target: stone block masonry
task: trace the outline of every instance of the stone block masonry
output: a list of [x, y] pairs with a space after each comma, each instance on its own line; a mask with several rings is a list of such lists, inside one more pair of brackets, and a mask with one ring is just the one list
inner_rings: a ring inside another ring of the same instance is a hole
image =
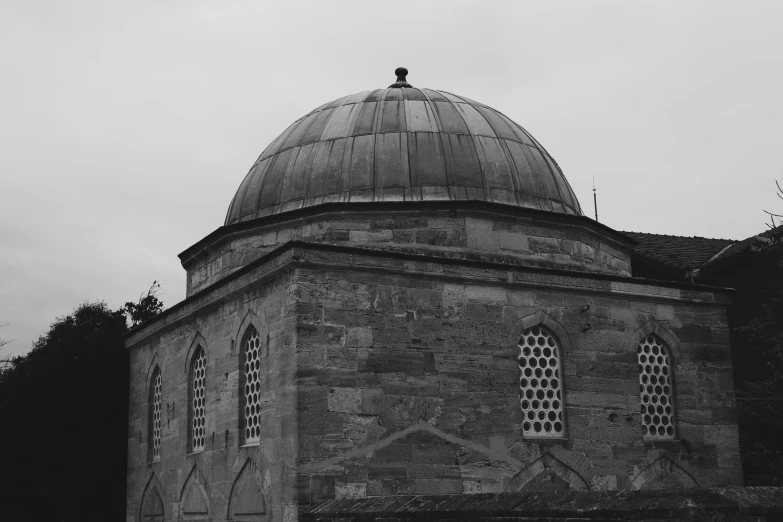
[[[474, 495], [521, 491], [675, 489], [741, 484], [741, 474], [725, 312], [728, 297], [716, 289], [636, 280], [598, 270], [593, 272], [523, 264], [475, 251], [420, 249], [411, 251], [292, 241], [235, 269], [128, 336], [132, 365], [129, 429], [128, 520], [151, 519], [267, 520], [296, 521], [303, 507], [322, 500], [401, 495]], [[537, 325], [548, 329], [560, 344], [564, 437], [544, 439], [523, 435], [524, 414], [520, 399], [519, 337], [524, 330]], [[643, 438], [636, 349], [647, 335], [657, 335], [671, 349], [676, 432], [673, 440], [650, 442]], [[243, 443], [241, 353], [244, 336], [251, 326], [263, 341], [258, 398], [261, 433], [259, 444]], [[199, 345], [206, 354], [204, 452], [188, 451], [188, 367]], [[149, 377], [157, 366], [163, 375], [160, 461], [148, 462]], [[366, 230], [416, 231], [422, 221], [365, 222]], [[497, 231], [500, 248], [504, 224], [475, 222], [469, 229]], [[452, 221], [451, 216], [425, 221], [432, 232]]]
[[[298, 375], [299, 463], [300, 484], [311, 483], [310, 494], [299, 497], [305, 502], [364, 496], [492, 493], [569, 487], [603, 490], [742, 484], [728, 358], [715, 357], [705, 362], [703, 352], [727, 354], [724, 308], [682, 299], [675, 289], [611, 283], [585, 294], [561, 287], [557, 278], [539, 276], [535, 289], [523, 284], [478, 284], [471, 269], [449, 276], [471, 282], [460, 284], [434, 274], [379, 274], [356, 268], [360, 261], [354, 257], [352, 270], [297, 269], [296, 282]], [[518, 339], [529, 318], [554, 330], [563, 348], [563, 373], [566, 437], [554, 440], [523, 438], [519, 392]], [[676, 438], [661, 443], [643, 440], [636, 347], [648, 333], [656, 333], [672, 345]], [[721, 333], [720, 340], [690, 333], [715, 330]], [[531, 466], [538, 468], [532, 476], [520, 478]], [[329, 333], [335, 330], [351, 333], [339, 338]]]
[[404, 497], [330, 500], [316, 504], [302, 513], [300, 520], [315, 522], [397, 522], [423, 520], [435, 522], [480, 521], [529, 522], [533, 521], [550, 522], [557, 520], [603, 522], [622, 520], [636, 520], [648, 522], [679, 521], [771, 522], [783, 519], [783, 489], [770, 487], [739, 488], [735, 486], [694, 490], [615, 492], [591, 492], [557, 491], [553, 492], [434, 496], [408, 496]]
[[[288, 292], [291, 282], [289, 273], [260, 285], [249, 285], [229, 298], [204, 307], [192, 306], [197, 311], [185, 309], [182, 318], [173, 317], [168, 329], [143, 341], [131, 351], [131, 395], [130, 400], [127, 520], [139, 520], [152, 496], [159, 493], [165, 519], [190, 519], [209, 514], [210, 520], [255, 519], [240, 516], [243, 510], [250, 513], [263, 511], [270, 520], [290, 520], [297, 515], [294, 466], [296, 459], [296, 418], [294, 305]], [[243, 445], [240, 424], [240, 344], [247, 327], [255, 327], [264, 341], [265, 350], [261, 359], [261, 442], [254, 445]], [[205, 391], [205, 449], [191, 454], [188, 446], [188, 382], [191, 357], [199, 345], [206, 354]], [[154, 367], [160, 367], [163, 377], [163, 407], [161, 456], [158, 462], [149, 462], [147, 449], [148, 377]]]
[[[290, 219], [277, 224], [267, 224], [260, 228], [237, 227], [237, 232], [207, 239], [180, 255], [187, 272], [187, 296], [197, 292], [291, 240], [380, 249], [390, 251], [426, 253], [507, 263], [526, 266], [553, 267], [626, 276], [630, 275], [630, 241], [623, 236], [611, 237], [603, 231], [595, 230], [595, 223], [582, 217], [567, 217], [498, 205], [490, 206], [494, 212], [488, 213], [484, 205], [450, 205], [449, 210], [440, 210], [437, 204], [430, 203], [414, 210], [385, 212], [375, 207], [371, 212], [352, 211], [337, 213], [318, 219]], [[548, 221], [555, 218], [569, 222]]]

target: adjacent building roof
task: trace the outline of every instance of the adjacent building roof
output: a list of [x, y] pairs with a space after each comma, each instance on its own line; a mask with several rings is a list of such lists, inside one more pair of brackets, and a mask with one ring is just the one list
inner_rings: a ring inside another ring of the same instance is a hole
[[639, 255], [652, 259], [672, 267], [684, 270], [690, 270], [698, 268], [737, 242], [735, 240], [706, 238], [697, 236], [690, 237], [632, 232], [621, 232], [638, 242], [635, 252]]
[[753, 245], [783, 236], [783, 226], [777, 227], [741, 240], [718, 239], [699, 237], [689, 237], [633, 232], [621, 232], [638, 243], [634, 250], [635, 254], [658, 262], [670, 267], [695, 275], [702, 268], [715, 266], [743, 252], [750, 250]]
[[781, 225], [745, 239], [745, 240], [733, 242], [729, 247], [724, 249], [706, 263], [710, 265], [716, 264], [748, 250], [755, 244], [783, 236], [783, 225]]
[[424, 200], [478, 200], [582, 216], [578, 200], [557, 164], [543, 146], [524, 129], [500, 112], [482, 103], [443, 91], [411, 87], [405, 79], [406, 69], [396, 70], [398, 81], [388, 88], [361, 92], [326, 103], [296, 121], [273, 141], [259, 157], [241, 184], [229, 207], [225, 225], [329, 202], [419, 201]]

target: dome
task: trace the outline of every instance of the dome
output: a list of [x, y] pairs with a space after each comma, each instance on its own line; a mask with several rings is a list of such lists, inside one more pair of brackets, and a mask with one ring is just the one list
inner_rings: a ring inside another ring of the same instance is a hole
[[239, 187], [228, 210], [225, 225], [331, 202], [429, 201], [433, 200], [484, 201], [582, 216], [576, 196], [555, 161], [530, 134], [503, 114], [481, 103], [443, 91], [410, 87], [403, 76], [393, 86], [346, 96], [321, 106], [294, 122], [264, 150]]

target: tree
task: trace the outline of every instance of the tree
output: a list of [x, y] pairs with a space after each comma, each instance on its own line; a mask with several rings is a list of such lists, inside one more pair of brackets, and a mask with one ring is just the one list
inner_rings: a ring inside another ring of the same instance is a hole
[[127, 302], [121, 310], [127, 314], [131, 322], [132, 328], [147, 320], [152, 318], [162, 311], [163, 307], [163, 303], [158, 299], [157, 294], [160, 289], [160, 285], [157, 281], [153, 281], [153, 283], [145, 295], [141, 295], [137, 303]]
[[[0, 349], [11, 342], [13, 341], [11, 340], [7, 340], [0, 338]], [[8, 323], [2, 323], [4, 324], [0, 324], [0, 328], [7, 326]]]
[[[726, 272], [731, 274], [729, 285], [737, 289], [729, 315], [733, 327], [731, 334], [734, 357], [735, 385], [740, 426], [741, 453], [747, 485], [783, 486], [783, 227], [780, 220], [783, 216], [764, 210], [770, 217], [769, 230], [752, 239], [748, 249], [734, 260]], [[778, 197], [783, 198], [783, 191], [777, 181]]]
[[783, 485], [783, 387], [783, 233], [770, 237], [760, 236], [750, 250], [748, 272], [751, 282], [737, 293], [735, 299], [738, 318], [742, 325], [732, 333], [742, 351], [736, 374], [739, 417], [746, 428], [747, 443], [743, 445], [747, 482], [751, 485]]
[[56, 319], [46, 334], [41, 336], [27, 355], [13, 358], [7, 368], [0, 373], [0, 470], [0, 502], [3, 520], [55, 520], [59, 521], [124, 520], [128, 422], [129, 358], [124, 346], [124, 337], [128, 330], [128, 322], [135, 324], [161, 310], [163, 304], [154, 296], [155, 284], [130, 311], [127, 306], [115, 311], [102, 302], [81, 304], [69, 315]]
[[[7, 367], [11, 364], [11, 358], [7, 356], [2, 356], [0, 359], [0, 373]], [[8, 340], [0, 338], [0, 350], [9, 343], [14, 340]], [[0, 324], [0, 328], [7, 326], [8, 323]]]
[[[773, 229], [783, 224], [783, 215], [763, 210], [767, 214], [770, 216], [770, 223], [766, 225], [772, 229]], [[779, 198], [783, 200], [783, 189], [780, 185], [777, 179], [775, 182], [778, 190], [776, 194]], [[775, 223], [775, 218], [778, 218], [778, 224]]]

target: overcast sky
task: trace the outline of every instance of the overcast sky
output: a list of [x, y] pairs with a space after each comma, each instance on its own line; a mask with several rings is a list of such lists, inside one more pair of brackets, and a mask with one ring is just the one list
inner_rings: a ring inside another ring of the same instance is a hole
[[162, 300], [169, 307], [184, 298], [185, 276], [176, 255], [222, 224], [229, 204], [244, 175], [265, 146], [297, 118], [331, 99], [393, 83], [395, 67], [407, 66], [410, 84], [462, 94], [498, 109], [530, 131], [559, 162], [587, 214], [592, 215], [592, 177], [598, 186], [599, 220], [618, 230], [741, 239], [765, 229], [763, 209], [783, 211], [783, 202], [775, 198], [774, 179], [783, 180], [780, 153], [783, 136], [783, 1], [573, 2], [476, 1], [312, 2], [149, 1], [5, 0], [0, 7], [0, 319], [0, 338], [13, 339], [4, 354], [23, 354], [57, 317], [69, 314], [80, 302], [103, 300], [114, 309], [138, 297], [155, 279], [163, 284]]

